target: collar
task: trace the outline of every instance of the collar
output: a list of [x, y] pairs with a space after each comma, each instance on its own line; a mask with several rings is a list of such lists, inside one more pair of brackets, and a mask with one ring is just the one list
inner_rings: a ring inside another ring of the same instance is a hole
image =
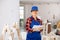
[[[30, 17], [34, 20], [35, 20], [33, 16]], [[37, 21], [38, 20], [40, 19], [36, 17]]]

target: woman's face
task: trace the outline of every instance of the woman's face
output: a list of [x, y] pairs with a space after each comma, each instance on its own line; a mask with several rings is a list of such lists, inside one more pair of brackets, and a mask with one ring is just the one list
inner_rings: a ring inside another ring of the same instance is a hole
[[32, 15], [34, 16], [37, 16], [38, 11], [32, 11]]

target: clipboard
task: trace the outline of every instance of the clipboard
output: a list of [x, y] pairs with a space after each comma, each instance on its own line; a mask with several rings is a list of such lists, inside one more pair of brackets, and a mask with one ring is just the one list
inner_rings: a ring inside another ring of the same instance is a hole
[[33, 28], [42, 28], [42, 25], [34, 25]]

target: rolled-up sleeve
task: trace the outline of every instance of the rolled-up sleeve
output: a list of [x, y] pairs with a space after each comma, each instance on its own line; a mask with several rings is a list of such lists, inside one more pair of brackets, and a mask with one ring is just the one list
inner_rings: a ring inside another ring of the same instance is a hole
[[31, 20], [29, 17], [26, 22], [26, 29], [28, 32], [32, 32], [33, 30], [30, 28]]

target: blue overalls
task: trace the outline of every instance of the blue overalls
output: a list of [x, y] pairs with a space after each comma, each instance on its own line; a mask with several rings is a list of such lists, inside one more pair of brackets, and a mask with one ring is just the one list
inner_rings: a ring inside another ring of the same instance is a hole
[[[41, 40], [41, 36], [40, 31], [34, 31], [36, 32], [31, 32], [33, 33], [29, 32], [28, 31], [27, 36], [26, 40]], [[36, 20], [32, 20], [32, 24], [31, 22], [30, 27], [31, 28], [35, 25], [41, 25], [40, 22], [39, 22]]]

